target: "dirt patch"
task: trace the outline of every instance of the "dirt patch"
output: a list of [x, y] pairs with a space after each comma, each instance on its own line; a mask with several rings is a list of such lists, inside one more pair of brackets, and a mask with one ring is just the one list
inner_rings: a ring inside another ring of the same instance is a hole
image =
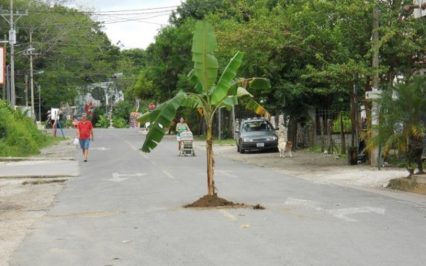
[[[57, 193], [61, 191], [63, 187], [63, 183], [57, 183], [41, 184], [36, 186], [28, 185], [22, 185], [22, 179], [18, 180], [21, 182], [13, 182], [17, 180], [0, 180], [0, 266], [7, 266], [10, 256], [19, 245], [34, 222], [42, 218], [50, 207]], [[27, 180], [30, 182], [34, 180]]]
[[0, 202], [0, 214], [7, 211], [18, 210], [22, 209], [23, 207], [19, 205], [7, 202]]
[[256, 205], [255, 206], [254, 204], [253, 209], [258, 210], [263, 210], [266, 208], [264, 207], [259, 204]]
[[183, 206], [186, 208], [200, 208], [219, 207], [247, 207], [246, 205], [239, 203], [235, 203], [219, 197], [216, 195], [205, 195], [196, 201], [190, 204]]
[[400, 190], [417, 193], [421, 194], [426, 195], [426, 175], [422, 175], [420, 176], [412, 176], [410, 179], [406, 178], [400, 178], [392, 179], [389, 183], [389, 188]]

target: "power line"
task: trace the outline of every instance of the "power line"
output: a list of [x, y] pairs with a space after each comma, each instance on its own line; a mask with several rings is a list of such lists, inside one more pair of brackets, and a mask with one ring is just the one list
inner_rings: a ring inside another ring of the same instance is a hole
[[[123, 10], [119, 10], [99, 11], [87, 11], [77, 10], [79, 11], [75, 13], [78, 14], [86, 14], [90, 15], [97, 14], [107, 14], [135, 12], [144, 12], [146, 13], [152, 11], [152, 12], [159, 11], [162, 9], [170, 9], [170, 11], [174, 11], [178, 6], [164, 6], [166, 7], [149, 8], [131, 9]], [[31, 13], [49, 13], [70, 14], [70, 15], [74, 13], [72, 13], [68, 11], [56, 10], [31, 10]]]

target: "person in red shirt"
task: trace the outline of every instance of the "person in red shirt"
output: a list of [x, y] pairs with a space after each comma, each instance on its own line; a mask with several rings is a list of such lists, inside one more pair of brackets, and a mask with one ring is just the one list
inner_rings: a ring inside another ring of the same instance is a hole
[[82, 117], [79, 123], [77, 124], [76, 129], [76, 136], [79, 140], [81, 149], [83, 154], [84, 162], [87, 162], [88, 158], [89, 148], [90, 144], [90, 140], [94, 141], [93, 130], [93, 126], [91, 122], [87, 118], [87, 114], [83, 113]]

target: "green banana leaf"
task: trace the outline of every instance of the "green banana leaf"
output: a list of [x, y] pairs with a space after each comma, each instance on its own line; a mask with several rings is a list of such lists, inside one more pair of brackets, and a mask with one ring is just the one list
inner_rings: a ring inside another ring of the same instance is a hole
[[237, 72], [241, 65], [244, 54], [239, 52], [238, 51], [230, 61], [225, 69], [222, 74], [216, 86], [212, 92], [211, 97], [211, 104], [216, 105], [223, 101], [227, 96], [234, 83], [234, 80], [237, 74]]
[[215, 84], [217, 78], [218, 66], [218, 62], [214, 54], [217, 47], [217, 43], [213, 28], [209, 23], [202, 21], [198, 21], [196, 25], [194, 33], [192, 49], [192, 60], [194, 63], [194, 75], [197, 77], [203, 88], [204, 92], [208, 92], [211, 87]]
[[194, 69], [192, 69], [188, 74], [187, 76], [192, 83], [196, 85], [194, 85], [195, 92], [199, 93], [203, 93], [203, 88], [197, 77], [196, 77], [194, 73]]
[[232, 96], [227, 96], [225, 100], [223, 101], [222, 105], [227, 108], [229, 109], [230, 108], [233, 106], [234, 106], [238, 104], [238, 97], [235, 95], [230, 95]]
[[243, 106], [248, 110], [255, 112], [258, 115], [265, 116], [269, 116], [269, 114], [267, 110], [260, 104], [256, 101], [254, 100], [253, 95], [248, 92], [245, 88], [239, 87], [237, 93], [238, 101], [239, 99], [239, 104]]
[[177, 109], [183, 105], [194, 105], [197, 103], [191, 103], [195, 98], [189, 97], [183, 92], [179, 92], [175, 97], [169, 100], [158, 106], [156, 110], [144, 114], [140, 117], [138, 121], [142, 123], [150, 122], [150, 127], [144, 143], [142, 147], [142, 151], [149, 152], [155, 148], [165, 135], [165, 128], [169, 126], [174, 118], [175, 118]]

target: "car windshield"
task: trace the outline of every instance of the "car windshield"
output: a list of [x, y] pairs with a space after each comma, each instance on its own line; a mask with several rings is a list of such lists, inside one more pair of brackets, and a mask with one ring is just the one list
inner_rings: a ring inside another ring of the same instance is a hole
[[272, 128], [270, 124], [268, 122], [264, 121], [252, 121], [244, 123], [243, 128], [243, 129], [245, 132], [262, 131], [268, 131], [272, 130]]

